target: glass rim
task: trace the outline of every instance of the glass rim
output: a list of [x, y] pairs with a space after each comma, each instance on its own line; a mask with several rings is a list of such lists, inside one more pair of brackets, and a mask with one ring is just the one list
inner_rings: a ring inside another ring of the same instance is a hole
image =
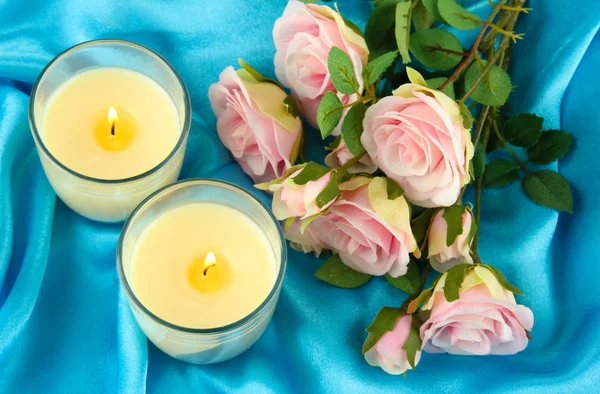
[[[163, 57], [159, 54], [151, 49], [140, 44], [126, 40], [118, 39], [96, 39], [80, 43], [68, 48], [53, 58], [42, 70], [33, 86], [31, 93], [29, 102], [28, 115], [30, 127], [36, 146], [41, 149], [44, 154], [53, 163], [63, 170], [76, 177], [91, 182], [106, 184], [122, 184], [138, 180], [149, 176], [163, 168], [168, 163], [169, 163], [186, 140], [190, 130], [191, 124], [191, 102], [188, 90], [183, 80], [172, 65]], [[156, 58], [160, 64], [161, 63], [173, 74], [179, 85], [183, 94], [184, 106], [184, 121], [181, 125], [181, 132], [178, 141], [170, 153], [159, 164], [144, 172], [131, 177], [116, 179], [107, 179], [91, 177], [80, 173], [68, 167], [57, 159], [48, 149], [40, 135], [35, 119], [35, 103], [39, 85], [53, 65], [69, 54], [78, 50], [90, 47], [111, 44], [121, 45], [132, 47], [145, 52]]]
[[[287, 266], [287, 249], [284, 235], [279, 222], [265, 204], [245, 189], [228, 181], [204, 178], [190, 178], [171, 183], [157, 190], [146, 198], [134, 209], [125, 222], [121, 231], [117, 247], [117, 270], [120, 282], [131, 302], [155, 322], [163, 326], [186, 333], [205, 334], [221, 334], [233, 331], [243, 326], [257, 317], [267, 306], [280, 291]], [[125, 239], [132, 221], [142, 207], [159, 197], [164, 191], [187, 184], [206, 184], [231, 190], [258, 204], [273, 224], [277, 230], [281, 247], [279, 271], [270, 292], [259, 306], [250, 313], [239, 320], [226, 325], [212, 328], [194, 328], [182, 326], [166, 321], [149, 310], [136, 296], [128, 281], [123, 268], [122, 251]]]

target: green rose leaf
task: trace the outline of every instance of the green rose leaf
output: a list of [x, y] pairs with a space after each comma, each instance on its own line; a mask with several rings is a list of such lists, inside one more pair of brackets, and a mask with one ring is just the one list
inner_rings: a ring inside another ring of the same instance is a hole
[[318, 195], [315, 200], [316, 205], [320, 208], [322, 208], [330, 202], [335, 199], [340, 195], [339, 183], [336, 176], [332, 176], [330, 180], [323, 190]]
[[[488, 143], [486, 147], [486, 152], [491, 152], [498, 149], [505, 147], [502, 142], [494, 132], [491, 132], [489, 136]], [[504, 126], [508, 120], [508, 117], [504, 111], [497, 111], [496, 121], [498, 128], [498, 130], [504, 139], [503, 131]]]
[[370, 350], [385, 333], [393, 330], [399, 318], [404, 315], [404, 311], [399, 308], [383, 307], [377, 314], [371, 325], [366, 330], [369, 334], [367, 339], [364, 344], [362, 350], [363, 354]]
[[394, 278], [387, 274], [384, 277], [386, 281], [396, 288], [409, 294], [414, 293], [417, 289], [419, 285], [420, 279], [420, 273], [415, 259], [411, 259], [408, 265], [408, 270], [405, 275]]
[[402, 0], [385, 0], [374, 3], [375, 7], [371, 13], [367, 22], [365, 30], [365, 40], [373, 58], [377, 57], [381, 54], [391, 51], [397, 48], [393, 26], [395, 22], [395, 11], [396, 5]]
[[404, 64], [410, 63], [409, 47], [411, 22], [412, 4], [411, 2], [401, 2], [396, 5], [395, 14], [395, 34], [396, 42]]
[[474, 156], [472, 160], [474, 173], [473, 174], [475, 180], [480, 179], [483, 175], [485, 170], [486, 160], [486, 152], [479, 140], [475, 147]]
[[349, 150], [354, 155], [361, 153], [364, 149], [360, 140], [363, 130], [363, 120], [367, 109], [365, 103], [358, 103], [351, 107], [347, 113], [342, 124], [341, 131], [341, 135]]
[[456, 52], [464, 52], [460, 40], [454, 35], [446, 30], [434, 28], [435, 29], [422, 30], [412, 34], [410, 41], [409, 49], [417, 59], [426, 66], [439, 70], [445, 70], [450, 69], [457, 65], [461, 61], [463, 57], [456, 54], [444, 52], [444, 49]]
[[332, 82], [337, 91], [344, 94], [352, 94], [359, 91], [360, 86], [354, 71], [354, 67], [348, 54], [343, 51], [339, 48], [334, 46], [331, 49], [328, 56], [328, 70], [330, 74]]
[[397, 182], [390, 178], [386, 178], [387, 196], [388, 200], [394, 200], [404, 194], [404, 190], [402, 188]]
[[529, 113], [524, 113], [511, 117], [504, 125], [502, 134], [507, 141], [516, 146], [525, 147], [531, 147], [538, 141], [542, 133], [543, 122], [543, 118], [537, 116]]
[[[470, 97], [475, 101], [482, 104], [492, 106], [501, 106], [506, 102], [512, 88], [510, 78], [506, 72], [498, 66], [494, 65], [489, 72], [474, 90]], [[469, 67], [464, 77], [465, 83], [465, 90], [468, 91], [475, 83], [488, 63], [482, 59], [482, 65], [476, 62]]]
[[315, 275], [317, 278], [331, 285], [342, 288], [355, 288], [364, 285], [371, 279], [371, 275], [359, 272], [352, 269], [344, 264], [338, 254], [336, 254], [327, 259], [319, 268]]
[[422, 3], [426, 10], [431, 14], [434, 19], [441, 22], [445, 22], [445, 21], [439, 12], [438, 5], [439, 0], [422, 0]]
[[433, 291], [435, 287], [435, 281], [431, 288], [426, 289], [421, 292], [417, 298], [410, 302], [410, 303], [407, 309], [407, 312], [411, 314], [415, 312], [419, 307], [421, 305], [429, 300], [433, 294]]
[[483, 23], [479, 17], [479, 16], [468, 11], [456, 2], [456, 0], [438, 0], [437, 8], [443, 20], [451, 26], [461, 30], [469, 30], [477, 28]]
[[469, 130], [472, 128], [474, 121], [473, 117], [470, 111], [466, 105], [461, 101], [458, 101], [459, 108], [461, 116], [463, 120], [463, 126], [464, 128]]
[[515, 163], [509, 160], [504, 160], [501, 159], [497, 160], [493, 160], [487, 164], [483, 177], [482, 185], [485, 187], [499, 187], [509, 185], [518, 179], [519, 175], [519, 166]]
[[311, 181], [315, 181], [319, 179], [331, 171], [331, 169], [327, 167], [321, 165], [314, 162], [309, 162], [305, 166], [300, 173], [293, 178], [292, 179], [295, 184], [300, 185], [304, 185]]
[[420, 351], [422, 347], [422, 342], [420, 336], [420, 330], [422, 323], [416, 316], [412, 316], [410, 331], [409, 330], [408, 336], [402, 348], [402, 349], [406, 351], [407, 356], [407, 360], [410, 366], [414, 369], [416, 366], [415, 359], [417, 351]]
[[[429, 79], [426, 82], [429, 87], [433, 89], [439, 90], [444, 83], [446, 82], [447, 78], [445, 77], [439, 77], [435, 78]], [[446, 86], [442, 92], [452, 99], [454, 100], [455, 98], [455, 94], [454, 85], [455, 84], [451, 83]], [[470, 112], [469, 110], [469, 114], [470, 116]]]
[[444, 208], [443, 214], [442, 216], [445, 221], [447, 225], [446, 245], [451, 246], [455, 241], [463, 232], [463, 224], [462, 217], [465, 211], [466, 207], [461, 205], [455, 205], [448, 207]]
[[411, 225], [412, 231], [416, 241], [417, 245], [421, 245], [423, 241], [425, 241], [430, 226], [431, 220], [433, 216], [437, 211], [437, 209], [425, 209], [425, 211], [411, 221]]
[[377, 81], [381, 76], [394, 62], [398, 54], [398, 51], [390, 51], [377, 58], [370, 61], [365, 67], [362, 75], [365, 85], [371, 85], [377, 82]]
[[283, 101], [283, 105], [287, 113], [291, 116], [295, 118], [299, 116], [299, 112], [297, 104], [295, 100], [292, 96], [288, 95]]
[[573, 198], [570, 186], [567, 180], [560, 174], [556, 172], [548, 170], [542, 170], [527, 174], [523, 181], [523, 186], [525, 191], [533, 201], [541, 205], [560, 211], [564, 211], [569, 213], [573, 213]]
[[435, 20], [433, 16], [425, 7], [422, 3], [418, 3], [414, 9], [412, 17], [414, 27], [416, 31], [426, 30], [431, 28]]
[[549, 131], [542, 133], [537, 143], [528, 149], [527, 153], [528, 155], [529, 161], [539, 164], [548, 164], [563, 157], [568, 152], [572, 139], [572, 135], [563, 131], [557, 130], [549, 130]]
[[509, 283], [505, 276], [496, 268], [490, 265], [486, 264], [482, 264], [482, 265], [490, 270], [494, 275], [498, 281], [499, 284], [504, 288], [515, 294], [521, 295], [522, 296], [524, 295], [520, 289], [519, 289], [515, 286]]
[[240, 58], [238, 58], [238, 62], [242, 68], [248, 72], [257, 82], [265, 82], [274, 84], [280, 87], [281, 87], [279, 83], [275, 80], [270, 78], [265, 77], [261, 74], [253, 67]]
[[467, 270], [474, 266], [470, 264], [460, 264], [453, 267], [446, 272], [446, 279], [444, 285], [444, 295], [447, 301], [452, 302], [460, 298], [460, 288], [464, 279]]
[[341, 101], [334, 92], [327, 92], [321, 99], [318, 110], [317, 119], [318, 126], [321, 132], [322, 138], [325, 138], [331, 134], [341, 120], [343, 111], [343, 105]]

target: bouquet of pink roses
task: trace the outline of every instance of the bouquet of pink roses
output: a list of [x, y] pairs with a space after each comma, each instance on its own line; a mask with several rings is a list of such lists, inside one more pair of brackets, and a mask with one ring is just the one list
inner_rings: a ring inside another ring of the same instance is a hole
[[[513, 88], [508, 72], [511, 45], [523, 36], [513, 31], [519, 16], [529, 11], [522, 0], [490, 2], [490, 13], [485, 21], [452, 0], [373, 0], [374, 9], [363, 32], [334, 8], [292, 0], [274, 26], [275, 72], [280, 82], [265, 77], [240, 59], [240, 69], [226, 68], [209, 92], [220, 138], [257, 187], [273, 193], [273, 213], [283, 224], [291, 246], [304, 252], [325, 253], [330, 256], [317, 271], [316, 278], [342, 288], [360, 287], [374, 276], [383, 276], [387, 282], [410, 295], [400, 306], [382, 307], [370, 327], [362, 350], [368, 363], [396, 375], [416, 367], [423, 351], [463, 355], [514, 354], [526, 348], [533, 324], [532, 310], [516, 303], [514, 294], [523, 295], [496, 268], [483, 263], [477, 252], [482, 188], [506, 186], [522, 178], [523, 190], [533, 201], [556, 210], [572, 212], [573, 200], [568, 182], [557, 171], [529, 169], [528, 164], [547, 164], [567, 154], [572, 136], [560, 130], [543, 131], [543, 119], [533, 114], [511, 114], [506, 102]], [[303, 129], [299, 114], [327, 140], [325, 165], [312, 162], [295, 164], [303, 154]], [[472, 48], [465, 50], [457, 37], [442, 26], [447, 25], [459, 30], [480, 29]], [[467, 187], [475, 188], [474, 206], [462, 202]], [[510, 159], [487, 159], [488, 153], [503, 148]], [[431, 267], [440, 273], [429, 288], [423, 289]], [[527, 148], [527, 159], [520, 159], [514, 147]]]

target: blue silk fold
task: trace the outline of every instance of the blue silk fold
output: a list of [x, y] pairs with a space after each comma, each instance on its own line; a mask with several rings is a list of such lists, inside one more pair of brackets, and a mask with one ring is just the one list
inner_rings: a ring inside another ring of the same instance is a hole
[[[514, 113], [529, 111], [545, 117], [545, 128], [559, 128], [575, 134], [570, 154], [563, 160], [546, 168], [557, 169], [571, 181], [575, 199], [575, 215], [561, 214], [536, 205], [525, 197], [518, 182], [506, 188], [484, 190], [480, 251], [485, 261], [498, 267], [527, 295], [518, 299], [533, 310], [536, 318], [529, 347], [517, 356], [465, 357], [425, 354], [416, 372], [410, 372], [407, 379], [389, 375], [366, 364], [360, 351], [366, 328], [382, 305], [399, 305], [405, 296], [378, 277], [354, 292], [331, 287], [313, 278], [320, 259], [292, 251], [278, 307], [265, 335], [246, 353], [220, 365], [194, 366], [170, 358], [148, 343], [133, 318], [116, 276], [115, 251], [121, 226], [95, 223], [75, 214], [57, 199], [44, 174], [28, 127], [27, 110], [30, 88], [44, 65], [60, 52], [79, 42], [101, 38], [120, 38], [139, 42], [164, 55], [181, 74], [190, 91], [193, 107], [193, 122], [181, 178], [206, 177], [229, 180], [252, 190], [252, 183], [219, 142], [207, 95], [208, 86], [217, 80], [220, 71], [241, 57], [265, 74], [273, 77], [272, 25], [285, 8], [285, 1], [201, 1], [99, 0], [29, 1], [5, 0], [0, 5], [0, 393], [95, 393], [240, 392], [257, 393], [318, 392], [336, 393], [427, 392], [485, 392], [564, 393], [597, 392], [600, 381], [600, 266], [596, 259], [600, 243], [598, 194], [600, 190], [600, 118], [598, 94], [600, 83], [600, 1], [529, 0], [532, 12], [522, 17], [516, 29], [527, 34], [514, 48], [511, 73], [516, 87], [510, 98]], [[373, 5], [368, 0], [339, 0], [338, 5], [344, 16], [363, 27]], [[316, 132], [308, 128], [309, 157], [322, 157]], [[470, 9], [482, 15], [489, 13], [489, 4], [482, 0], [466, 2]], [[460, 32], [466, 46], [474, 39], [472, 32]], [[266, 202], [269, 197], [255, 190]]]

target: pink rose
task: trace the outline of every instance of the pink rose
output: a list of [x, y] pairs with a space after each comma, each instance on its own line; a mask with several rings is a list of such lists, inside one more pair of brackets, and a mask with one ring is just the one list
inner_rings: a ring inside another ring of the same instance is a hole
[[404, 190], [406, 198], [413, 203], [425, 207], [450, 206], [456, 202], [462, 186], [468, 183], [470, 179], [468, 167], [474, 151], [469, 131], [463, 127], [458, 104], [442, 93], [417, 84], [412, 83], [403, 85], [393, 92], [393, 96], [385, 97], [369, 108], [366, 113], [364, 121], [364, 132], [361, 137], [361, 142], [377, 166], [389, 177], [397, 181]]
[[446, 221], [443, 217], [444, 210], [440, 209], [433, 218], [431, 224], [428, 237], [428, 257], [433, 268], [440, 272], [444, 272], [453, 267], [459, 264], [473, 264], [470, 247], [472, 240], [470, 236], [471, 228], [473, 220], [471, 212], [466, 208], [462, 216], [462, 223], [463, 231], [456, 239], [452, 245], [448, 246], [446, 240], [448, 227]]
[[531, 330], [534, 318], [530, 309], [521, 305], [517, 305], [513, 293], [502, 287], [490, 269], [478, 264], [466, 274], [460, 289], [460, 299], [449, 303], [445, 298], [443, 288], [447, 274], [445, 273], [437, 283], [432, 296], [422, 309], [431, 311], [428, 319], [421, 327], [421, 337], [424, 350], [431, 353], [443, 352], [460, 355], [504, 355], [515, 354], [525, 349], [528, 343], [528, 334], [526, 330]]
[[[354, 157], [343, 140], [341, 140], [338, 146], [325, 157], [325, 164], [331, 167], [338, 167], [342, 166]], [[364, 155], [358, 163], [352, 166], [348, 170], [349, 173], [372, 173], [377, 170], [377, 166], [373, 162], [369, 155]]]
[[306, 227], [302, 233], [301, 228], [302, 220], [297, 217], [285, 231], [285, 238], [290, 241], [290, 246], [294, 249], [306, 253], [314, 252], [316, 256], [319, 256], [325, 247], [314, 232], [314, 228], [309, 224], [307, 228]]
[[[402, 374], [408, 370], [413, 369], [408, 361], [406, 351], [402, 348], [408, 337], [412, 321], [412, 315], [404, 315], [399, 318], [396, 323], [393, 330], [385, 333], [372, 348], [365, 353], [364, 356], [368, 364], [372, 366], [379, 366], [386, 372], [393, 375], [397, 375]], [[421, 356], [421, 351], [417, 351], [415, 357], [414, 364], [417, 365]]]
[[355, 270], [373, 275], [382, 275], [389, 273], [393, 278], [406, 274], [409, 260], [409, 253], [417, 251], [417, 246], [410, 227], [410, 212], [406, 200], [401, 196], [393, 200], [388, 199], [386, 178], [378, 178], [356, 177], [348, 182], [341, 184], [342, 197], [331, 206], [328, 212], [309, 225], [327, 248], [339, 253], [342, 261]]
[[209, 97], [213, 111], [217, 117], [217, 128], [220, 139], [246, 173], [256, 182], [266, 182], [283, 175], [296, 159], [302, 134], [301, 119], [290, 116], [282, 104], [287, 95], [280, 87], [272, 83], [258, 82], [243, 69], [235, 71], [230, 65], [221, 73], [218, 82], [209, 87]]
[[293, 217], [300, 217], [303, 219], [321, 212], [333, 204], [334, 199], [319, 209], [316, 203], [316, 199], [330, 181], [332, 176], [332, 171], [326, 174], [314, 181], [310, 181], [302, 185], [294, 183], [294, 177], [301, 173], [303, 169], [299, 169], [279, 182], [268, 185], [268, 190], [274, 192], [272, 206], [273, 213], [278, 220], [283, 220]]
[[[313, 127], [317, 127], [317, 111], [322, 96], [327, 92], [335, 90], [327, 68], [327, 62], [330, 49], [335, 46], [348, 54], [354, 66], [357, 79], [362, 82], [361, 74], [363, 67], [367, 62], [369, 53], [364, 38], [348, 27], [341, 16], [329, 7], [313, 4], [305, 4], [296, 0], [290, 0], [283, 14], [275, 23], [273, 31], [273, 36], [276, 48], [276, 53], [274, 61], [276, 75], [283, 85], [290, 88], [302, 112], [308, 121]], [[357, 99], [356, 95], [346, 95], [337, 93], [344, 105]], [[334, 133], [339, 135], [339, 127]]]

